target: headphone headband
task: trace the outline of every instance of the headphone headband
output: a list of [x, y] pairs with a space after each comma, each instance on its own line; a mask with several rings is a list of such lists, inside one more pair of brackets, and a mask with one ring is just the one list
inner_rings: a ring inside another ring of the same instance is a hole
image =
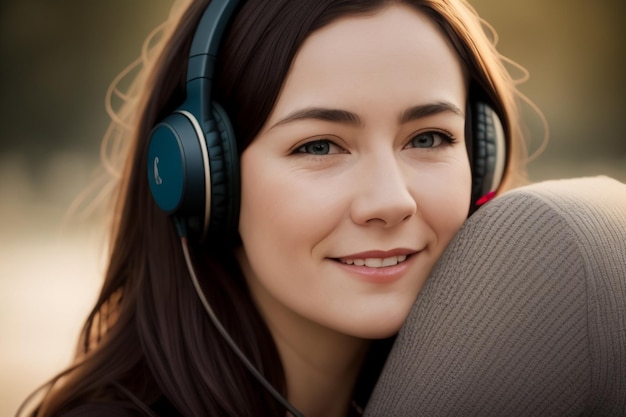
[[214, 75], [215, 63], [223, 35], [228, 24], [231, 20], [240, 1], [236, 0], [211, 0], [204, 12], [199, 22], [193, 37], [189, 54], [186, 84], [186, 91], [187, 97], [185, 110], [200, 116], [200, 122], [203, 123], [211, 117], [211, 85]]

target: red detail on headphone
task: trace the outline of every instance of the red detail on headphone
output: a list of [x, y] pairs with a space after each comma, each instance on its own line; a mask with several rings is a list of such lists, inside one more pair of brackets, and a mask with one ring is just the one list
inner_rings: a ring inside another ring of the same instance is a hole
[[477, 200], [476, 203], [477, 206], [480, 206], [486, 203], [491, 200], [495, 197], [496, 193], [495, 191], [491, 191], [489, 192]]

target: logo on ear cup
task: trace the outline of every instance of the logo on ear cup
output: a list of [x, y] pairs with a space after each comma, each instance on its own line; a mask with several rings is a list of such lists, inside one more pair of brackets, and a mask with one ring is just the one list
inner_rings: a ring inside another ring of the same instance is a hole
[[184, 202], [185, 180], [188, 175], [187, 170], [188, 163], [182, 151], [183, 147], [180, 137], [173, 123], [169, 120], [159, 124], [152, 133], [148, 149], [148, 180], [151, 191], [157, 205], [167, 213], [172, 213], [180, 209]]
[[153, 167], [154, 182], [156, 185], [160, 185], [164, 182], [163, 181], [159, 174], [158, 165], [160, 161], [159, 157], [158, 156], [154, 158]]
[[[212, 169], [205, 138], [214, 135], [210, 133], [204, 134], [200, 125], [194, 115], [185, 110], [177, 110], [168, 116], [153, 129], [148, 145], [148, 180], [151, 192], [157, 205], [164, 211], [182, 220], [190, 234], [201, 238], [207, 229], [211, 215], [212, 178], [211, 173]], [[221, 165], [217, 160], [214, 165]]]

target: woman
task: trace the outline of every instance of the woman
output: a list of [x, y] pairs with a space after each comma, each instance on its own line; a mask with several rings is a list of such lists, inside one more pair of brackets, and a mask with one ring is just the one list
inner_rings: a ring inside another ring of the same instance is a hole
[[[522, 147], [516, 106], [517, 90], [470, 6], [462, 0], [425, 1], [252, 0], [242, 3], [194, 1], [165, 31], [138, 100], [126, 109], [132, 122], [132, 144], [121, 180], [110, 260], [102, 292], [84, 327], [76, 363], [53, 381], [36, 411], [35, 416], [130, 415], [279, 415], [334, 416], [359, 415], [368, 398], [391, 343], [436, 261], [471, 212], [497, 190], [510, 189], [519, 177]], [[215, 46], [204, 37], [218, 37], [224, 26], [227, 32]], [[207, 137], [199, 143], [187, 140], [187, 134]], [[218, 19], [209, 16], [233, 12], [235, 16]], [[218, 50], [213, 78], [212, 49]], [[237, 144], [230, 143], [230, 123]]]

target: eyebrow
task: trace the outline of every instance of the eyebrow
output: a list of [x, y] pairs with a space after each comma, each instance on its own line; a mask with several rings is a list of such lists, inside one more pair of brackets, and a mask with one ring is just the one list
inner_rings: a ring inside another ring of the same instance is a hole
[[336, 109], [330, 109], [318, 107], [313, 107], [311, 108], [307, 108], [293, 112], [273, 125], [272, 128], [276, 126], [299, 120], [313, 119], [318, 120], [355, 125], [361, 124], [360, 118], [354, 113], [348, 111]]
[[431, 103], [423, 105], [418, 105], [407, 109], [400, 118], [400, 123], [402, 124], [410, 121], [419, 119], [440, 113], [451, 112], [461, 117], [464, 117], [464, 112], [457, 106], [449, 102], [438, 102], [436, 103]]
[[[362, 122], [358, 115], [350, 111], [317, 107], [312, 107], [296, 111], [275, 123], [270, 129], [280, 125], [295, 121], [311, 119], [354, 125], [360, 125]], [[447, 112], [451, 112], [464, 118], [464, 112], [459, 109], [456, 105], [448, 102], [439, 102], [413, 106], [403, 112], [399, 119], [400, 124], [437, 114]]]

